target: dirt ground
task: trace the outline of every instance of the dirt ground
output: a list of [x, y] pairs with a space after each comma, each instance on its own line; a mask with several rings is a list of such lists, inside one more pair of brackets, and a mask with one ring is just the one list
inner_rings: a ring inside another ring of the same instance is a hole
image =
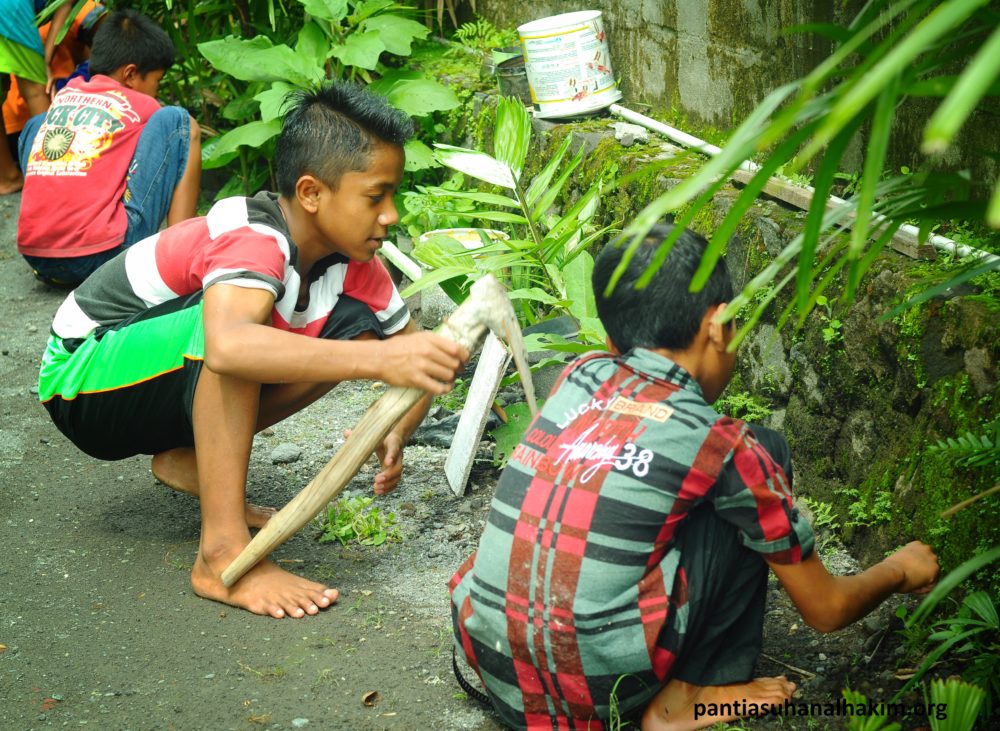
[[[465, 497], [452, 496], [443, 475], [445, 449], [408, 447], [404, 480], [397, 492], [377, 502], [382, 512], [395, 511], [403, 540], [374, 547], [317, 543], [317, 530], [307, 527], [274, 554], [279, 563], [341, 589], [339, 604], [316, 617], [300, 620], [264, 618], [198, 598], [187, 583], [199, 532], [196, 500], [166, 489], [151, 477], [148, 457], [101, 463], [78, 452], [53, 426], [32, 392], [50, 321], [64, 295], [36, 283], [14, 246], [18, 196], [0, 197], [0, 293], [7, 322], [0, 340], [0, 521], [0, 729], [14, 731], [68, 726], [118, 730], [179, 729], [470, 729], [489, 731], [501, 728], [495, 718], [463, 694], [452, 676], [447, 580], [478, 540], [497, 475], [484, 448]], [[784, 596], [772, 587], [760, 672], [787, 675], [800, 684], [799, 701], [826, 702], [848, 682], [885, 701], [898, 684], [892, 673], [902, 653], [897, 636], [886, 630], [894, 602], [859, 626], [825, 637], [804, 627]], [[370, 383], [336, 391], [300, 415], [257, 437], [248, 488], [250, 500], [282, 506], [321, 469], [342, 437], [381, 391]], [[752, 728], [838, 728], [836, 719], [785, 719], [753, 723]], [[302, 450], [297, 462], [274, 464], [274, 450], [291, 444]], [[371, 467], [347, 488], [355, 495], [370, 494]], [[854, 569], [850, 557], [839, 553], [832, 561], [842, 572]], [[370, 706], [361, 699], [373, 690], [378, 694]]]

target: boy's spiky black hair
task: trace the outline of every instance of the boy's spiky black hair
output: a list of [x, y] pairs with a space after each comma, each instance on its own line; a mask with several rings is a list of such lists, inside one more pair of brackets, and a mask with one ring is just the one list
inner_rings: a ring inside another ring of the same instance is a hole
[[308, 173], [335, 189], [346, 172], [366, 170], [370, 164], [372, 151], [377, 144], [403, 145], [413, 134], [413, 123], [407, 115], [391, 106], [385, 98], [350, 82], [334, 82], [315, 92], [296, 92], [289, 96], [292, 106], [285, 119], [275, 152], [277, 184], [280, 193], [288, 198], [294, 196], [297, 180]]

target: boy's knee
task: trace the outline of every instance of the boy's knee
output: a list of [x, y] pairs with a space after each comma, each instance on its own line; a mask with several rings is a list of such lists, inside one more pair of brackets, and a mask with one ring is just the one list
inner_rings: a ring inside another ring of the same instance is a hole
[[188, 131], [193, 119], [185, 109], [175, 106], [163, 106], [150, 116], [143, 128], [143, 134], [148, 132], [163, 135], [175, 134]]

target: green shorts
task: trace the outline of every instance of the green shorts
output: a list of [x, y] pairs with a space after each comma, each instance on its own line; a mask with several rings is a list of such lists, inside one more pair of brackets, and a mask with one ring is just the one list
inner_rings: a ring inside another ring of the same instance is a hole
[[[204, 359], [204, 339], [201, 291], [188, 297], [172, 300], [144, 311], [111, 328], [103, 328], [82, 340], [65, 340], [53, 334], [48, 341], [39, 376], [39, 398], [59, 430], [84, 452], [99, 459], [113, 460], [141, 454], [156, 454], [169, 449], [194, 445], [192, 412], [195, 392]], [[380, 323], [367, 305], [342, 295], [319, 337], [346, 341], [370, 330], [384, 338]]]
[[43, 85], [47, 83], [47, 73], [44, 61], [44, 57], [35, 51], [12, 40], [0, 36], [0, 72], [37, 82]]

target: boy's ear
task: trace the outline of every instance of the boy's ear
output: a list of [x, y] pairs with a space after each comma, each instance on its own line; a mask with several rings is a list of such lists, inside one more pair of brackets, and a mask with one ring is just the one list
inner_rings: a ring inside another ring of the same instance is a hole
[[296, 183], [296, 197], [303, 209], [310, 213], [317, 213], [319, 206], [319, 199], [323, 184], [318, 179], [311, 175], [307, 174], [300, 177]]
[[712, 307], [707, 311], [705, 316], [708, 322], [708, 331], [709, 341], [713, 347], [720, 351], [726, 350], [733, 334], [732, 322], [722, 322], [722, 316], [729, 303], [721, 303]]
[[119, 68], [112, 76], [116, 77], [121, 84], [129, 88], [134, 88], [134, 83], [141, 78], [137, 65], [133, 63], [129, 63]]

